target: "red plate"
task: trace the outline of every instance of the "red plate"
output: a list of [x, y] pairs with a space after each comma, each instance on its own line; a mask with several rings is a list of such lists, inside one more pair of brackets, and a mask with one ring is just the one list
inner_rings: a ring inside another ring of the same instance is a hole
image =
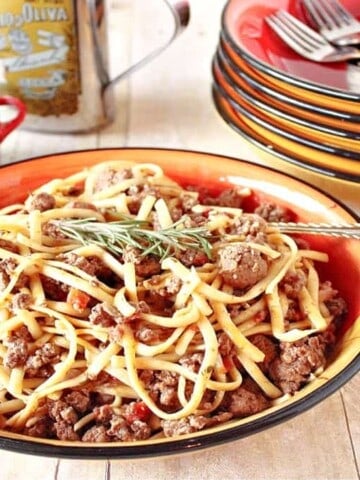
[[[260, 0], [230, 0], [223, 11], [223, 29], [241, 55], [245, 56], [249, 62], [255, 62], [258, 68], [283, 79], [296, 80], [305, 87], [314, 86], [326, 87], [329, 94], [342, 94], [354, 99], [360, 99], [360, 66], [346, 62], [328, 63], [316, 63], [302, 57], [285, 44], [271, 29], [265, 21], [265, 17], [279, 9], [285, 9], [301, 20], [307, 23], [306, 15], [301, 4], [300, 0], [274, 0], [267, 2]], [[360, 20], [360, 0], [341, 0], [344, 6]]]

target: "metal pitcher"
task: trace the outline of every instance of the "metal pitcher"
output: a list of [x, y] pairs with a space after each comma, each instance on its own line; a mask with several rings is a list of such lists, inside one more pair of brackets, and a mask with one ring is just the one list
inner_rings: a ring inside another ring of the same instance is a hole
[[173, 33], [167, 42], [114, 78], [109, 78], [107, 59], [108, 50], [106, 0], [0, 0], [0, 89], [2, 94], [11, 95], [20, 99], [26, 104], [27, 116], [23, 124], [24, 128], [46, 132], [82, 132], [98, 129], [110, 123], [114, 117], [114, 102], [112, 88], [115, 84], [151, 60], [166, 48], [188, 25], [190, 15], [189, 2], [179, 0], [163, 0], [164, 4], [170, 9], [174, 23]]

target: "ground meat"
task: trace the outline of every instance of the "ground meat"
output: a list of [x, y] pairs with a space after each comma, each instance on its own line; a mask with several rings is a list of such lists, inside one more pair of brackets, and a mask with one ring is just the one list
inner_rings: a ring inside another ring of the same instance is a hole
[[[127, 191], [127, 205], [129, 210], [131, 214], [136, 215], [138, 212], [143, 201], [145, 197], [149, 195], [153, 196], [158, 199], [163, 197], [162, 193], [159, 188], [145, 183], [146, 184], [140, 185], [131, 185]], [[158, 214], [154, 214], [154, 221]], [[152, 216], [150, 214], [150, 219]]]
[[23, 325], [21, 325], [21, 326], [12, 332], [11, 340], [17, 338], [22, 339], [26, 342], [29, 343], [33, 341], [33, 338], [28, 329], [27, 326]]
[[292, 322], [296, 322], [300, 321], [304, 319], [304, 314], [300, 308], [299, 303], [297, 299], [294, 299], [288, 298], [288, 304], [285, 314], [284, 312], [285, 325], [287, 325]]
[[268, 202], [263, 202], [255, 209], [254, 213], [257, 214], [269, 222], [287, 222], [293, 220], [292, 216], [289, 211], [285, 208], [275, 204]]
[[268, 269], [268, 265], [266, 261], [261, 255], [261, 253], [244, 244], [230, 244], [219, 249], [217, 261], [219, 267], [219, 271], [226, 284], [230, 285], [238, 289], [245, 289], [251, 287], [266, 276]]
[[270, 406], [270, 401], [264, 394], [253, 380], [246, 378], [241, 385], [235, 391], [226, 392], [222, 407], [223, 408], [233, 414], [234, 417], [245, 417], [262, 411]]
[[234, 208], [241, 208], [242, 205], [245, 198], [248, 197], [249, 191], [241, 187], [236, 187], [230, 188], [223, 190], [219, 195], [215, 197], [211, 196], [207, 196], [203, 199], [202, 203], [209, 205], [215, 205]]
[[178, 409], [180, 406], [178, 399], [177, 392], [178, 378], [177, 373], [165, 371], [159, 371], [145, 370], [140, 373], [140, 378], [154, 401], [159, 403], [162, 407], [166, 407], [166, 409], [172, 411]]
[[65, 395], [64, 399], [67, 404], [74, 408], [77, 412], [82, 413], [86, 412], [89, 409], [90, 405], [90, 396], [89, 392], [85, 391], [74, 391]]
[[171, 275], [166, 278], [165, 283], [162, 276], [158, 275], [154, 275], [154, 276], [147, 280], [146, 283], [147, 287], [153, 290], [162, 297], [167, 298], [171, 298], [175, 296], [179, 292], [182, 285], [181, 279], [175, 276]]
[[92, 276], [95, 276], [96, 267], [85, 257], [81, 256], [71, 252], [66, 254], [59, 255], [59, 260], [63, 261], [68, 264], [76, 267], [82, 270], [88, 274]]
[[206, 216], [206, 213], [202, 214], [192, 212], [185, 215], [183, 223], [185, 228], [192, 228], [201, 227], [205, 225], [209, 220], [208, 216]]
[[269, 366], [269, 376], [274, 382], [283, 392], [292, 394], [301, 388], [305, 384], [308, 379], [310, 374], [319, 368], [325, 365], [327, 343], [332, 340], [328, 335], [318, 334], [291, 343], [285, 342], [280, 342], [280, 356], [276, 358]]
[[123, 321], [123, 317], [119, 311], [113, 306], [106, 303], [98, 303], [92, 308], [89, 316], [89, 320], [92, 324], [99, 325], [103, 327], [109, 327], [113, 326], [117, 323], [121, 323]]
[[8, 240], [2, 239], [0, 237], [0, 248], [2, 248], [11, 252], [17, 254], [19, 253], [19, 249], [17, 245], [14, 243]]
[[343, 316], [347, 313], [347, 304], [345, 300], [342, 298], [337, 296], [333, 298], [326, 301], [325, 304], [328, 309], [330, 314], [335, 318], [337, 319], [342, 317]]
[[[15, 270], [17, 266], [16, 262], [13, 258], [9, 258], [0, 261], [0, 290], [4, 290], [6, 288], [10, 281], [11, 276]], [[15, 285], [14, 290], [18, 290], [28, 285], [29, 280], [29, 276], [23, 273], [21, 273]]]
[[143, 278], [147, 278], [160, 273], [161, 271], [161, 267], [160, 262], [158, 258], [152, 255], [148, 255], [144, 256], [139, 249], [136, 248], [129, 245], [124, 249], [123, 254], [123, 263], [133, 263], [135, 267], [136, 275], [137, 275]]
[[34, 437], [43, 438], [50, 438], [51, 436], [51, 427], [52, 423], [48, 417], [42, 417], [33, 425], [25, 429], [25, 433], [30, 436]]
[[232, 414], [229, 412], [225, 412], [209, 417], [198, 415], [191, 415], [188, 417], [176, 420], [163, 420], [161, 423], [164, 433], [165, 437], [172, 437], [191, 433], [208, 428], [215, 425], [224, 423], [232, 418]]
[[277, 346], [273, 340], [267, 336], [262, 334], [257, 334], [250, 337], [249, 336], [249, 340], [259, 349], [265, 354], [264, 360], [260, 363], [258, 365], [264, 373], [267, 373], [270, 365], [277, 356], [278, 355], [277, 350]]
[[250, 241], [260, 243], [266, 243], [266, 236], [267, 222], [263, 218], [258, 215], [254, 214], [243, 214], [235, 219], [233, 224], [229, 233], [239, 235], [243, 237], [246, 241]]
[[13, 296], [11, 303], [11, 307], [13, 310], [22, 309], [27, 309], [32, 304], [33, 300], [32, 296], [30, 294], [24, 293], [18, 293]]
[[11, 338], [7, 343], [8, 348], [5, 356], [3, 361], [5, 366], [12, 369], [13, 368], [20, 367], [24, 365], [28, 357], [28, 345], [26, 341], [22, 338]]
[[166, 279], [164, 287], [159, 290], [159, 294], [164, 297], [171, 297], [175, 295], [179, 292], [182, 285], [182, 283], [181, 279], [175, 276], [172, 276]]
[[50, 221], [42, 224], [42, 234], [49, 237], [53, 239], [62, 240], [67, 239], [66, 235], [61, 232], [59, 228], [56, 224], [55, 222]]
[[95, 205], [92, 204], [92, 203], [81, 201], [76, 201], [76, 200], [68, 203], [66, 206], [68, 208], [87, 209], [95, 211], [99, 211], [98, 210]]
[[109, 405], [106, 404], [99, 407], [95, 407], [94, 412], [95, 416], [95, 420], [99, 423], [105, 424], [109, 424], [112, 417], [114, 413], [113, 408]]
[[122, 282], [115, 274], [99, 257], [95, 256], [90, 256], [85, 259], [90, 264], [95, 276], [100, 280], [106, 283], [111, 285], [120, 287], [120, 283], [122, 286]]
[[109, 442], [111, 438], [107, 435], [106, 431], [106, 427], [103, 425], [95, 425], [89, 429], [85, 432], [81, 439], [84, 442], [100, 443], [101, 442]]
[[169, 328], [158, 327], [155, 325], [140, 321], [136, 325], [134, 334], [137, 340], [146, 344], [151, 344], [158, 343], [168, 338], [169, 334]]
[[285, 275], [281, 281], [279, 285], [280, 289], [282, 289], [288, 298], [297, 298], [301, 290], [306, 284], [307, 279], [305, 274], [301, 269], [296, 271], [288, 271]]
[[94, 189], [95, 189], [95, 192], [103, 190], [108, 188], [123, 181], [123, 180], [132, 178], [133, 176], [131, 169], [125, 168], [121, 170], [115, 170], [111, 168], [104, 170], [98, 174]]
[[319, 300], [324, 302], [326, 306], [329, 310], [329, 313], [335, 318], [339, 318], [346, 314], [347, 310], [347, 305], [344, 299], [338, 295], [338, 291], [333, 288], [330, 281], [325, 281], [320, 284], [319, 293]]
[[114, 440], [127, 441], [144, 440], [150, 437], [151, 433], [151, 429], [149, 425], [145, 422], [140, 420], [135, 420], [130, 424], [121, 416], [113, 416], [110, 422], [110, 427], [107, 431], [107, 433], [110, 437], [114, 437]]
[[0, 290], [5, 290], [10, 280], [10, 278], [9, 274], [7, 270], [6, 263], [5, 265], [6, 260], [2, 260], [4, 261], [0, 261]]
[[148, 306], [150, 312], [156, 314], [164, 316], [171, 316], [173, 313], [173, 307], [174, 303], [171, 298], [167, 298], [166, 296], [159, 295], [161, 294], [154, 290], [146, 290], [143, 292], [141, 292], [142, 299]]
[[65, 402], [61, 400], [55, 401], [48, 400], [48, 414], [50, 418], [54, 421], [53, 425], [55, 433], [57, 438], [61, 440], [79, 440], [80, 438], [78, 434], [74, 430], [74, 424], [78, 421], [78, 416], [73, 407], [70, 406]]
[[46, 297], [51, 300], [65, 302], [67, 298], [69, 291], [70, 287], [67, 285], [51, 278], [44, 275], [40, 274], [42, 284]]
[[42, 376], [47, 376], [52, 373], [52, 365], [58, 362], [60, 357], [60, 349], [57, 345], [50, 343], [45, 343], [39, 348], [31, 355], [27, 358], [26, 362], [25, 367], [26, 372], [29, 377]]
[[68, 196], [79, 197], [84, 191], [84, 183], [85, 182], [81, 181], [77, 183], [76, 184], [67, 186], [67, 188], [64, 188], [64, 192], [63, 190], [64, 195]]
[[219, 353], [224, 357], [227, 357], [232, 356], [236, 354], [236, 349], [234, 344], [227, 334], [224, 332], [219, 333], [221, 334], [217, 334], [218, 344]]
[[38, 210], [42, 212], [55, 208], [56, 204], [55, 197], [45, 192], [42, 192], [38, 194], [32, 195], [26, 200], [25, 205], [28, 211]]
[[199, 370], [204, 357], [204, 353], [195, 353], [191, 354], [185, 355], [179, 359], [179, 364], [183, 366], [189, 370], [193, 372], [198, 372]]
[[80, 440], [80, 438], [78, 434], [74, 431], [73, 425], [70, 424], [65, 421], [61, 420], [58, 421], [54, 423], [54, 428], [56, 433], [56, 437], [60, 440], [67, 441], [75, 441]]
[[102, 281], [109, 283], [113, 283], [115, 279], [115, 276], [111, 269], [104, 264], [104, 263], [99, 257], [93, 256], [86, 257], [80, 256], [74, 253], [68, 253], [59, 256], [59, 259], [71, 265], [73, 265], [79, 268], [88, 274], [97, 278]]
[[147, 406], [141, 401], [133, 402], [123, 405], [115, 411], [110, 405], [104, 405], [94, 409], [96, 423], [103, 426], [102, 432], [111, 440], [119, 441], [126, 441], [143, 440], [149, 438], [151, 434], [151, 428], [147, 422], [149, 421], [151, 413]]
[[176, 258], [178, 258], [182, 264], [183, 264], [188, 267], [195, 266], [195, 267], [199, 267], [203, 265], [209, 261], [209, 259], [205, 252], [198, 250], [192, 249], [188, 249], [184, 251], [182, 250], [177, 250], [175, 254]]

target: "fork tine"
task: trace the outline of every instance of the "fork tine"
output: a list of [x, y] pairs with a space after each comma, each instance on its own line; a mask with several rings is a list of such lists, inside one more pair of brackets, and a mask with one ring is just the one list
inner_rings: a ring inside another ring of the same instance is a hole
[[304, 48], [292, 37], [292, 33], [287, 27], [282, 24], [278, 24], [279, 20], [276, 15], [271, 15], [265, 18], [266, 21], [269, 25], [286, 44], [295, 51], [301, 55], [304, 55]]
[[324, 20], [326, 25], [331, 28], [340, 27], [344, 24], [344, 20], [347, 24], [348, 22], [343, 15], [343, 11], [341, 5], [335, 1], [329, 0], [318, 0], [317, 5], [318, 13], [322, 16]]
[[341, 15], [343, 18], [343, 19], [348, 21], [348, 23], [350, 23], [355, 20], [356, 20], [353, 16], [349, 11], [345, 9], [341, 2], [340, 2], [336, 0], [328, 0], [328, 3], [332, 5], [334, 9], [334, 11]]
[[265, 19], [273, 29], [284, 41], [286, 43], [294, 50], [300, 54], [305, 55], [309, 50], [309, 46], [296, 36], [292, 30], [286, 24], [281, 21], [277, 15], [273, 15]]
[[328, 28], [341, 27], [345, 22], [348, 26], [354, 19], [350, 13], [345, 10], [341, 3], [336, 0], [302, 0], [305, 6], [316, 23], [321, 27], [330, 27]]
[[360, 22], [352, 13], [347, 10], [339, 0], [301, 0], [304, 7], [316, 28], [323, 36], [325, 38], [333, 44], [340, 46], [355, 45], [360, 42]]
[[321, 46], [325, 46], [329, 43], [319, 34], [306, 25], [296, 18], [291, 15], [286, 11], [282, 10], [278, 10], [278, 17], [290, 28], [291, 28], [293, 33], [299, 37], [308, 44], [311, 44], [315, 47], [319, 48]]
[[277, 12], [264, 18], [266, 21], [279, 37], [295, 51], [301, 55], [314, 61], [322, 62], [339, 61], [353, 58], [360, 58], [360, 51], [353, 47], [348, 47], [341, 50], [337, 49], [333, 46], [322, 36], [284, 10], [278, 10]]
[[279, 11], [274, 14], [266, 17], [266, 21], [282, 40], [290, 46], [296, 52], [303, 56], [307, 56], [310, 58], [314, 50], [318, 49], [324, 45], [317, 44], [311, 37], [304, 37], [304, 33], [302, 28], [300, 28], [290, 20], [289, 22], [287, 12]]
[[317, 3], [312, 1], [313, 0], [303, 0], [303, 2], [307, 10], [308, 11], [315, 22], [320, 28], [326, 27], [326, 24], [323, 18], [323, 17], [318, 10], [318, 5]]

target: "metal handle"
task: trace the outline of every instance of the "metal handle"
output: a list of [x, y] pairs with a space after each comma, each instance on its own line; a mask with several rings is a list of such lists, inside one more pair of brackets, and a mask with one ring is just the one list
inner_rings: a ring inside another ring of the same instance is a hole
[[118, 82], [142, 67], [156, 57], [163, 51], [182, 33], [189, 23], [190, 17], [190, 6], [188, 0], [164, 0], [164, 2], [168, 7], [173, 15], [174, 25], [174, 29], [172, 35], [165, 43], [148, 54], [143, 58], [112, 79], [110, 79], [106, 68], [97, 34], [97, 21], [96, 2], [93, 0], [89, 2], [89, 6], [92, 32], [95, 49], [96, 60], [98, 71], [104, 90]]
[[22, 101], [18, 99], [8, 95], [3, 95], [5, 96], [0, 96], [0, 105], [6, 105], [15, 108], [15, 116], [8, 120], [2, 120], [0, 115], [0, 144], [11, 131], [13, 130], [24, 120], [26, 112], [26, 108]]
[[268, 232], [271, 233], [272, 229], [279, 230], [284, 233], [302, 233], [327, 236], [360, 239], [360, 223], [346, 224], [309, 223], [282, 222], [268, 222]]

